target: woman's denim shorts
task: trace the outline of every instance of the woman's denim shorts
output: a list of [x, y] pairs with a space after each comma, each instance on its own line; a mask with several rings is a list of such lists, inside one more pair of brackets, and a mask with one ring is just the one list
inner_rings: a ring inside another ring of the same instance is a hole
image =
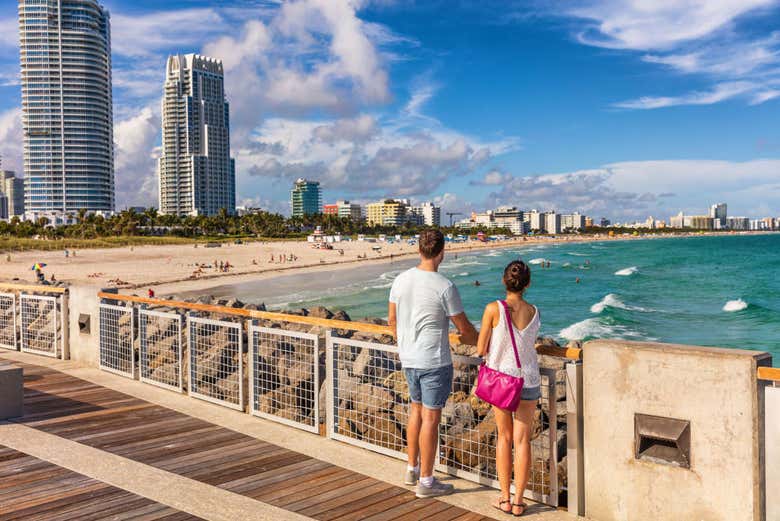
[[540, 385], [536, 387], [524, 387], [521, 393], [521, 400], [529, 400], [536, 401], [541, 398], [541, 390]]

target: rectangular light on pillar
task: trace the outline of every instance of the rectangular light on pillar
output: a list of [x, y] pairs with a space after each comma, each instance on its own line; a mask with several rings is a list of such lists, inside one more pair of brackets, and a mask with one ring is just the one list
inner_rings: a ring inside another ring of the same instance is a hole
[[655, 463], [676, 466], [684, 468], [690, 468], [690, 421], [635, 413], [635, 458]]

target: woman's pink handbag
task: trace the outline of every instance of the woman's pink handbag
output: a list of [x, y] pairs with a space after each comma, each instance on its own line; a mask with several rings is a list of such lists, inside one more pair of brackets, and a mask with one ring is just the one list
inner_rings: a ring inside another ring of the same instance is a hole
[[[503, 409], [515, 412], [521, 400], [524, 381], [523, 377], [515, 377], [490, 368], [483, 362], [479, 369], [475, 395], [482, 400]], [[506, 315], [506, 320], [518, 369], [520, 369], [521, 365], [516, 343], [510, 309], [505, 301], [501, 301]]]

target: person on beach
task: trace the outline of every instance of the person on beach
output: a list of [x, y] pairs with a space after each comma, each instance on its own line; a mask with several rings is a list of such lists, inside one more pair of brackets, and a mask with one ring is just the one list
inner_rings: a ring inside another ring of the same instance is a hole
[[[526, 506], [523, 502], [523, 493], [526, 488], [532, 459], [530, 441], [537, 402], [541, 396], [541, 381], [535, 343], [541, 324], [538, 309], [523, 298], [531, 280], [531, 270], [523, 261], [517, 260], [507, 264], [502, 278], [506, 289], [506, 299], [492, 302], [485, 307], [477, 348], [478, 355], [484, 357], [487, 367], [505, 374], [524, 379], [520, 402], [515, 410], [505, 410], [492, 405], [498, 431], [496, 450], [496, 466], [501, 492], [493, 506], [504, 512], [519, 516], [524, 513]], [[510, 497], [510, 489], [514, 470], [515, 491], [514, 502]]]
[[473, 345], [477, 339], [476, 330], [466, 317], [458, 290], [452, 282], [437, 272], [444, 257], [445, 236], [438, 230], [425, 230], [420, 235], [419, 242], [420, 264], [402, 273], [394, 281], [389, 295], [388, 320], [398, 344], [399, 357], [409, 389], [411, 403], [407, 429], [407, 444], [408, 464], [405, 480], [406, 485], [416, 485], [416, 496], [420, 498], [435, 497], [452, 493], [453, 485], [439, 482], [432, 474], [438, 443], [438, 431], [442, 410], [451, 391], [453, 379], [453, 366], [449, 340], [449, 321], [453, 322], [465, 343]]

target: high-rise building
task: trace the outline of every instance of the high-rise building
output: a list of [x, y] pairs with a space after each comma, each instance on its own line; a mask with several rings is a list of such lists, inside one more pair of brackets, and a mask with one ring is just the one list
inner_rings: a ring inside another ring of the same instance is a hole
[[361, 221], [363, 217], [363, 213], [361, 205], [357, 203], [350, 203], [350, 201], [344, 200], [336, 202], [338, 218], [348, 218], [355, 222]]
[[526, 212], [524, 216], [524, 220], [529, 223], [530, 229], [531, 231], [536, 232], [544, 231], [545, 229], [544, 214], [539, 212], [539, 211], [535, 209], [528, 212]]
[[18, 0], [22, 94], [22, 115], [24, 134], [25, 208], [29, 212], [70, 212], [82, 209], [90, 211], [114, 211], [114, 185], [111, 46], [109, 14], [96, 0]]
[[7, 198], [6, 213], [6, 217], [23, 216], [25, 212], [24, 197], [24, 179], [16, 177], [14, 171], [0, 171], [0, 192]]
[[300, 177], [295, 183], [291, 192], [292, 217], [302, 217], [305, 215], [313, 215], [322, 213], [322, 200], [320, 187], [320, 183], [315, 181], [309, 181]]
[[441, 223], [441, 207], [435, 205], [431, 202], [426, 202], [419, 205], [411, 206], [411, 212], [416, 218], [416, 224], [427, 226], [433, 226], [438, 227]]
[[586, 227], [586, 217], [578, 212], [575, 212], [571, 214], [561, 214], [561, 229], [564, 230], [577, 231], [581, 230]]
[[220, 60], [194, 54], [169, 56], [167, 64], [162, 105], [162, 154], [158, 161], [159, 201], [159, 213], [173, 215], [214, 215], [224, 208], [231, 214], [235, 214], [235, 162], [230, 156], [230, 129], [229, 105], [225, 98], [223, 65]]
[[719, 221], [719, 228], [725, 228], [727, 223], [727, 203], [720, 203], [718, 204], [713, 204], [710, 208], [709, 217], [718, 221]]
[[561, 233], [561, 214], [556, 213], [555, 211], [551, 211], [544, 214], [544, 221], [545, 225], [544, 228], [547, 233], [555, 235]]
[[368, 204], [366, 207], [366, 218], [368, 226], [402, 226], [409, 220], [409, 200], [402, 200], [388, 199], [383, 201]]

